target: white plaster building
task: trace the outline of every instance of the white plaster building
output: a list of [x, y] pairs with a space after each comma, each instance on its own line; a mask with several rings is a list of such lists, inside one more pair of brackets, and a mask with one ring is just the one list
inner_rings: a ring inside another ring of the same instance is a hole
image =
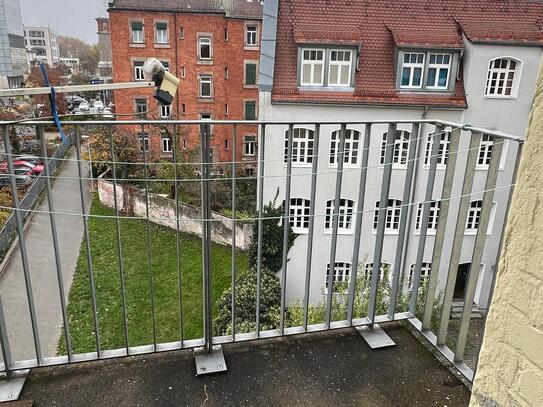
[[[410, 1], [358, 2], [283, 0], [265, 1], [259, 84], [260, 93], [259, 119], [269, 121], [308, 121], [307, 125], [295, 126], [291, 197], [291, 222], [299, 236], [289, 254], [287, 277], [287, 303], [303, 299], [304, 291], [312, 155], [314, 151], [312, 122], [337, 120], [352, 121], [439, 119], [457, 123], [466, 123], [523, 136], [527, 126], [542, 56], [543, 38], [538, 21], [543, 9], [543, 3], [516, 1], [514, 7], [501, 7], [509, 1], [486, 0], [476, 3], [448, 1], [428, 3]], [[320, 129], [318, 173], [310, 293], [311, 302], [323, 301], [331, 241], [329, 214], [335, 193], [336, 161], [334, 153], [340, 125], [323, 125]], [[365, 136], [365, 125], [347, 126], [347, 146], [341, 196], [345, 217], [340, 218], [334, 281], [346, 280], [355, 273], [350, 269], [353, 251], [356, 214], [347, 214], [356, 209], [360, 176], [361, 150]], [[379, 200], [382, 181], [382, 141], [388, 125], [372, 125], [359, 263], [372, 263], [375, 238], [373, 209]], [[393, 266], [398, 238], [398, 221], [405, 179], [408, 144], [399, 138], [412, 131], [411, 125], [399, 124], [391, 185], [387, 225], [382, 261]], [[505, 218], [509, 189], [496, 190], [475, 298], [477, 307], [486, 309]], [[264, 203], [271, 202], [279, 188], [278, 205], [284, 200], [286, 166], [283, 161], [287, 126], [269, 126], [266, 130]], [[461, 254], [455, 297], [461, 301], [473, 249], [482, 193], [472, 196]], [[423, 201], [428, 173], [429, 135], [435, 127], [426, 125], [421, 127], [413, 202]], [[409, 223], [402, 271], [407, 277], [416, 257], [419, 235], [417, 210], [414, 206]], [[451, 200], [446, 239], [439, 274], [438, 288], [443, 291], [459, 202]], [[514, 142], [505, 142], [497, 184], [502, 186], [511, 184], [517, 150]], [[473, 191], [483, 191], [492, 148], [492, 140], [483, 135]], [[469, 134], [462, 132], [452, 196], [460, 195], [469, 142]], [[433, 199], [440, 199], [447, 159], [448, 137], [445, 133], [437, 171]], [[430, 268], [436, 229], [429, 228], [424, 255], [423, 273]], [[434, 226], [438, 213], [435, 207], [431, 210], [430, 226]]]
[[25, 38], [25, 45], [27, 49], [36, 53], [36, 58], [38, 62], [44, 62], [51, 66], [57, 65], [60, 61], [60, 53], [56, 33], [48, 27], [30, 26], [25, 26], [24, 36]]

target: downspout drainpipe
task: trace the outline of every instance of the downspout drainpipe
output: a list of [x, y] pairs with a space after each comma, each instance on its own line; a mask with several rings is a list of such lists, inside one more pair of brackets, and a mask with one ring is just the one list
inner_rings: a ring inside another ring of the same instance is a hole
[[[401, 264], [400, 268], [402, 275], [399, 281], [400, 286], [398, 293], [403, 289], [403, 284], [407, 266], [406, 261], [410, 241], [409, 236], [410, 226], [412, 223], [413, 212], [415, 208], [412, 204], [406, 207], [408, 211], [407, 218], [407, 233], [402, 237], [404, 241]], [[409, 197], [409, 203], [413, 202], [417, 185], [419, 168], [421, 160], [418, 159], [421, 153], [424, 140], [421, 139], [421, 135], [423, 134], [424, 124], [421, 124], [418, 131], [418, 134], [416, 135], [417, 141], [416, 145], [417, 149], [415, 156], [416, 162], [413, 173], [413, 179], [411, 186]], [[425, 106], [421, 118], [422, 120], [426, 119], [427, 114], [429, 110], [428, 106]]]

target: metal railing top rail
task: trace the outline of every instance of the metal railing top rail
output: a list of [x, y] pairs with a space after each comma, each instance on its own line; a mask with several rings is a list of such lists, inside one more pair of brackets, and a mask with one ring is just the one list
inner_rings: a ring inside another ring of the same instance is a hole
[[[119, 126], [126, 125], [198, 125], [206, 124], [211, 125], [299, 125], [352, 125], [381, 124], [385, 125], [392, 124], [425, 124], [447, 126], [460, 128], [464, 131], [479, 133], [520, 142], [524, 141], [523, 137], [505, 132], [472, 125], [467, 123], [459, 123], [435, 119], [409, 119], [387, 120], [349, 120], [303, 121], [297, 120], [291, 121], [245, 120], [163, 120], [138, 119], [140, 120], [88, 120], [78, 121], [76, 120], [65, 122], [66, 125], [82, 126], [111, 125]], [[54, 121], [50, 120], [30, 120], [28, 121], [0, 121], [0, 126], [11, 125], [37, 126], [42, 125], [55, 125]]]

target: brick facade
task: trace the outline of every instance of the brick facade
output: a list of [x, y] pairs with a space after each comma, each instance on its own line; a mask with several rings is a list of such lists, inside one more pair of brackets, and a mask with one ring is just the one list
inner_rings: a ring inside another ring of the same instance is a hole
[[[113, 82], [129, 82], [135, 80], [134, 61], [143, 62], [151, 56], [169, 64], [169, 71], [181, 80], [177, 96], [172, 106], [172, 118], [191, 120], [199, 119], [201, 114], [211, 114], [212, 119], [223, 120], [244, 119], [244, 101], [253, 101], [258, 108], [258, 90], [256, 85], [244, 85], [245, 61], [255, 61], [258, 65], [261, 21], [230, 18], [223, 14], [157, 12], [109, 9], [113, 57]], [[149, 89], [115, 91], [116, 113], [135, 113], [137, 99], [146, 99], [149, 111], [158, 106]], [[212, 148], [214, 162], [232, 161], [232, 126], [213, 126]], [[257, 134], [257, 126], [239, 126], [237, 130], [237, 161], [251, 161], [256, 159], [256, 144], [253, 156], [244, 154], [244, 139]], [[199, 148], [198, 132], [195, 126], [191, 126], [190, 131], [180, 131], [180, 148]], [[160, 133], [156, 131], [149, 131], [150, 153], [156, 158], [172, 156], [163, 152]], [[212, 37], [211, 60], [199, 59], [198, 37], [203, 35]], [[208, 75], [212, 77], [212, 98], [202, 99], [199, 94], [199, 75]], [[156, 44], [156, 23], [167, 23], [167, 44]], [[143, 23], [143, 42], [135, 44], [132, 40], [132, 22]], [[247, 25], [257, 27], [257, 45], [248, 47], [245, 43]], [[149, 114], [148, 118], [161, 118], [160, 109]]]

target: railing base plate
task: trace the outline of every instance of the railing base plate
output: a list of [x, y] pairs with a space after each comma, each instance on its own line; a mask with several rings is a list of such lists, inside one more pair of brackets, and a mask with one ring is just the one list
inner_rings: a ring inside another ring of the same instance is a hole
[[10, 378], [0, 379], [0, 402], [16, 401], [19, 397], [27, 377], [30, 369], [12, 372]]
[[363, 326], [355, 328], [361, 335], [367, 343], [372, 349], [376, 349], [394, 346], [396, 345], [395, 343], [378, 324], [374, 324], [373, 329], [369, 326]]
[[196, 371], [198, 376], [203, 375], [218, 373], [227, 371], [227, 368], [222, 348], [223, 347], [219, 345], [214, 345], [210, 353], [206, 352], [205, 348], [196, 348], [194, 351], [195, 360], [196, 364]]

